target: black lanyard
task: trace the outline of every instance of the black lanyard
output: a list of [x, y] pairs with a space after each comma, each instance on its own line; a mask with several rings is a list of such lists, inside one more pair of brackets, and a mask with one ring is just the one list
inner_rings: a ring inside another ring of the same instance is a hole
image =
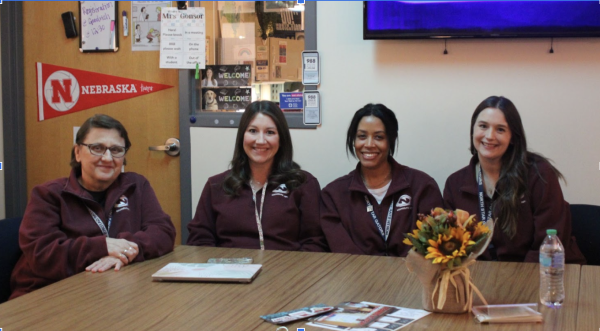
[[[485, 222], [488, 220], [492, 218], [492, 211], [491, 204], [486, 214], [486, 212], [484, 195], [484, 191], [482, 175], [483, 172], [480, 163], [477, 168], [477, 172], [478, 192], [480, 209], [481, 217], [481, 221]], [[486, 216], [487, 213], [487, 218]]]
[[102, 221], [99, 216], [88, 207], [86, 206], [91, 216], [94, 220], [100, 229], [104, 236], [109, 237], [109, 232], [112, 221], [112, 210], [110, 211], [108, 221], [108, 229], [105, 227]]
[[375, 224], [379, 231], [381, 236], [386, 244], [390, 231], [392, 217], [394, 205], [394, 203], [393, 198], [387, 215], [385, 231], [383, 229], [374, 211], [373, 205], [370, 202], [367, 196], [365, 195], [365, 199], [367, 206], [367, 210], [371, 215]]
[[[477, 173], [478, 191], [480, 210], [481, 215], [482, 219], [481, 221], [485, 222], [492, 218], [492, 209], [491, 204], [486, 214], [483, 183], [482, 176], [483, 171], [480, 163], [477, 169]], [[494, 244], [490, 241], [489, 245], [487, 249], [491, 256], [492, 260], [497, 261], [498, 259], [496, 250]], [[487, 218], [485, 217], [487, 213]]]

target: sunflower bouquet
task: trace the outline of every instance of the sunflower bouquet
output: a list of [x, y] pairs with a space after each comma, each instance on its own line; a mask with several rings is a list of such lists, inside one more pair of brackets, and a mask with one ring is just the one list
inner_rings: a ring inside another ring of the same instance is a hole
[[440, 208], [434, 208], [430, 215], [418, 214], [417, 229], [413, 230], [413, 233], [407, 233], [403, 242], [408, 245], [414, 246], [415, 250], [427, 259], [431, 259], [433, 264], [445, 264], [449, 268], [461, 266], [463, 259], [466, 259], [470, 254], [479, 250], [486, 242], [491, 232], [487, 225], [481, 221], [477, 222], [476, 215], [471, 215], [467, 212], [459, 209], [455, 211], [447, 210]]
[[462, 313], [471, 310], [473, 299], [473, 293], [477, 294], [484, 304], [488, 304], [471, 280], [469, 267], [475, 263], [478, 256], [487, 248], [493, 234], [494, 221], [490, 219], [486, 222], [478, 221], [474, 215], [462, 210], [451, 211], [440, 208], [434, 208], [429, 215], [418, 214], [417, 227], [412, 233], [405, 234], [404, 243], [413, 247], [406, 258], [406, 264], [409, 270], [416, 273], [419, 280], [423, 286], [423, 306], [427, 311], [450, 313]]

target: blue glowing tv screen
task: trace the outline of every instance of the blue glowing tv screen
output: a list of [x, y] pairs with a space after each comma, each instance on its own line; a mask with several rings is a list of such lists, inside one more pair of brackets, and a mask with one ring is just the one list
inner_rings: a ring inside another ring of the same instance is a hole
[[364, 39], [417, 39], [440, 38], [483, 38], [542, 37], [600, 37], [600, 4], [596, 1], [364, 1]]

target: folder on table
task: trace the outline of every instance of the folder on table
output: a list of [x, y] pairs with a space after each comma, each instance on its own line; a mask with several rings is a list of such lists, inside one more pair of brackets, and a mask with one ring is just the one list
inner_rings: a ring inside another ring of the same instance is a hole
[[158, 281], [175, 281], [210, 282], [233, 282], [250, 283], [258, 274], [262, 268], [262, 264], [223, 264], [201, 263], [170, 263], [152, 275], [153, 280]]

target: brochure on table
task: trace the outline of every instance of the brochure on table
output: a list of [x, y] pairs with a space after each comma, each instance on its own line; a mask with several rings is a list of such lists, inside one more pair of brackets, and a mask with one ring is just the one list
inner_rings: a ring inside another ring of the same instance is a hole
[[398, 330], [407, 325], [431, 313], [424, 310], [398, 307], [368, 302], [345, 302], [336, 306], [334, 311], [313, 319], [307, 325], [323, 328], [337, 330], [367, 330], [390, 331]]
[[205, 8], [201, 7], [190, 7], [186, 10], [179, 10], [173, 7], [162, 8], [160, 42], [160, 68], [187, 69], [205, 69], [205, 42], [206, 38], [205, 29]]

